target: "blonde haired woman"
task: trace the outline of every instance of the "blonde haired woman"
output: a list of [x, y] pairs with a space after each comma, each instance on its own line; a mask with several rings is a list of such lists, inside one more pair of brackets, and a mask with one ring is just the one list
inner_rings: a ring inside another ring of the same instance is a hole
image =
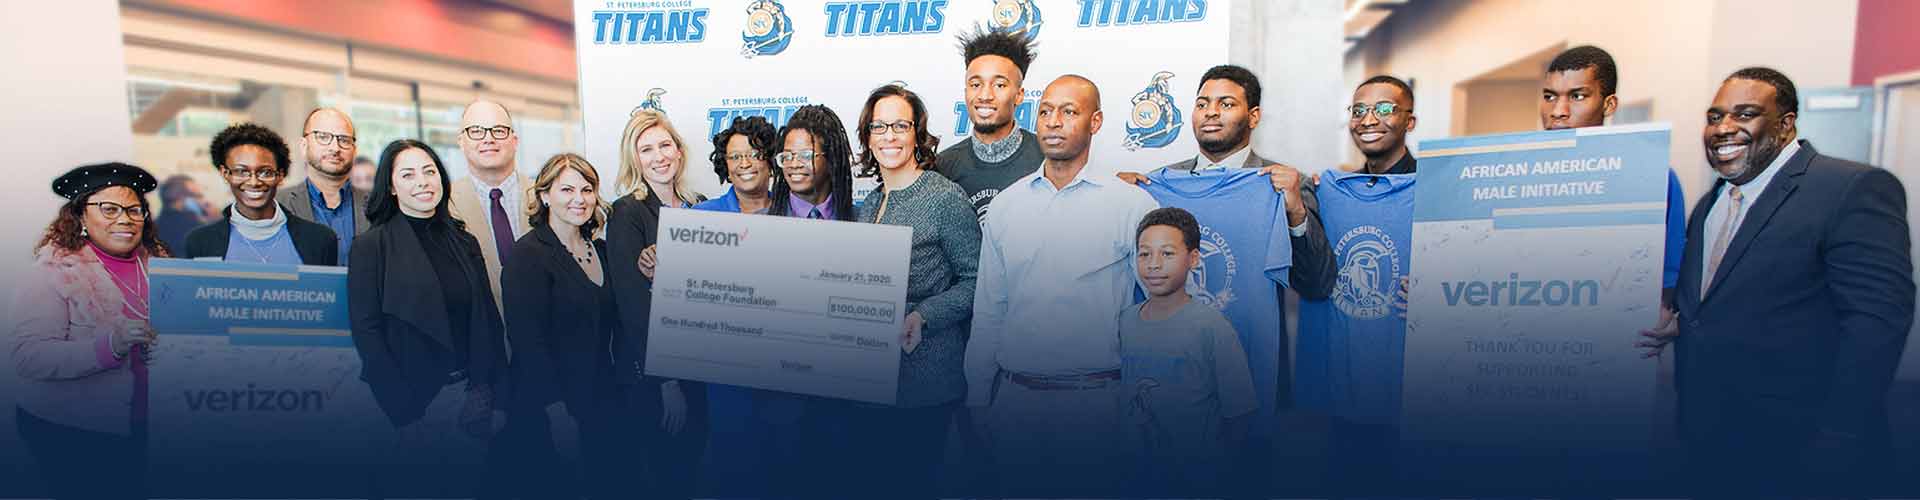
[[639, 420], [639, 435], [627, 436], [632, 446], [643, 446], [656, 491], [660, 498], [690, 498], [707, 435], [706, 390], [697, 382], [649, 377], [643, 372], [659, 216], [662, 207], [686, 208], [705, 200], [684, 186], [682, 179], [686, 163], [683, 139], [663, 113], [644, 109], [636, 111], [623, 131], [620, 149], [621, 164], [616, 193], [623, 193], [613, 206], [607, 227], [607, 269], [622, 324], [612, 340], [614, 378], [620, 390], [610, 411], [621, 421]]

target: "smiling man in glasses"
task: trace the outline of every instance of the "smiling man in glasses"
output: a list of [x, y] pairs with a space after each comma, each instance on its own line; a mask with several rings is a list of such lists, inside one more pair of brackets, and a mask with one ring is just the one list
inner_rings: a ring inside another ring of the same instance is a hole
[[326, 225], [339, 237], [338, 253], [340, 262], [347, 262], [349, 249], [355, 235], [369, 228], [366, 210], [368, 195], [366, 191], [353, 188], [348, 181], [357, 151], [357, 145], [353, 123], [345, 113], [333, 108], [319, 108], [311, 111], [305, 123], [300, 145], [306, 162], [308, 177], [305, 182], [279, 191], [276, 199], [294, 216]]
[[457, 179], [452, 182], [450, 203], [455, 214], [467, 223], [467, 228], [480, 242], [492, 286], [499, 298], [499, 280], [503, 262], [510, 258], [510, 248], [517, 239], [528, 231], [527, 205], [524, 201], [523, 190], [530, 181], [517, 171], [517, 155], [518, 137], [512, 125], [511, 115], [502, 104], [480, 99], [468, 105], [463, 114], [457, 140], [468, 165], [469, 173], [466, 179]]

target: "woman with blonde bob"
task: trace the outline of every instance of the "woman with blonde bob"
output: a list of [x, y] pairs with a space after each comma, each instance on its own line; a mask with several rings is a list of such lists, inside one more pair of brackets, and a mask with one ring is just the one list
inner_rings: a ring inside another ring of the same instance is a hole
[[549, 415], [555, 443], [578, 442], [590, 498], [612, 498], [619, 473], [612, 463], [618, 456], [610, 451], [609, 420], [596, 402], [612, 388], [612, 367], [607, 346], [620, 324], [608, 278], [605, 243], [596, 237], [606, 220], [606, 207], [599, 195], [599, 177], [592, 165], [576, 154], [559, 154], [546, 162], [527, 192], [530, 231], [514, 244], [512, 256], [502, 271], [503, 304], [508, 338], [515, 351], [508, 369], [515, 383], [515, 408], [542, 409]]
[[706, 389], [697, 382], [645, 376], [644, 365], [656, 241], [662, 207], [688, 208], [705, 200], [682, 184], [686, 161], [683, 138], [663, 114], [649, 110], [636, 110], [625, 128], [620, 145], [621, 164], [616, 193], [622, 193], [613, 206], [607, 229], [607, 271], [622, 323], [612, 338], [614, 380], [618, 386], [618, 396], [610, 398], [612, 414], [622, 421], [639, 420], [638, 430], [623, 438], [630, 449], [643, 447], [658, 498], [690, 498], [708, 434]]

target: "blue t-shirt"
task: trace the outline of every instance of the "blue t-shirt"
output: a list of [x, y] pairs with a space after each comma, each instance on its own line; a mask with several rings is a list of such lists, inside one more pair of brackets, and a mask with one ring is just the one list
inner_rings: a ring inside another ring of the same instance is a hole
[[[1279, 375], [1286, 365], [1280, 354], [1287, 337], [1281, 309], [1279, 285], [1286, 285], [1292, 261], [1291, 244], [1283, 197], [1274, 191], [1270, 180], [1255, 169], [1232, 169], [1208, 172], [1161, 169], [1148, 174], [1150, 183], [1141, 186], [1163, 206], [1182, 208], [1194, 214], [1201, 228], [1201, 264], [1190, 273], [1187, 290], [1197, 302], [1212, 306], [1226, 316], [1245, 348], [1258, 399], [1260, 421], [1271, 422], [1276, 413]], [[1251, 425], [1254, 434], [1263, 436], [1271, 433], [1271, 425]]]
[[1378, 175], [1330, 171], [1323, 174], [1318, 192], [1323, 226], [1332, 248], [1337, 272], [1337, 284], [1328, 300], [1301, 300], [1294, 395], [1299, 405], [1363, 423], [1396, 425], [1400, 408], [1406, 322], [1392, 305], [1402, 279], [1410, 267], [1415, 174]]
[[300, 265], [304, 263], [295, 246], [286, 225], [282, 224], [280, 228], [271, 236], [264, 240], [257, 241], [245, 239], [239, 230], [231, 229], [226, 255], [223, 260], [242, 262], [255, 262], [290, 265]]

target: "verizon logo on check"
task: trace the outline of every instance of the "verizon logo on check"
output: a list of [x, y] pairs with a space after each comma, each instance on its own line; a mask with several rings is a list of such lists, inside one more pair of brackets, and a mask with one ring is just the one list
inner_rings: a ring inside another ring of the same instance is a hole
[[739, 247], [745, 240], [748, 233], [744, 230], [739, 232], [715, 231], [702, 226], [698, 228], [669, 228], [668, 232], [671, 239], [678, 242], [729, 247]]

